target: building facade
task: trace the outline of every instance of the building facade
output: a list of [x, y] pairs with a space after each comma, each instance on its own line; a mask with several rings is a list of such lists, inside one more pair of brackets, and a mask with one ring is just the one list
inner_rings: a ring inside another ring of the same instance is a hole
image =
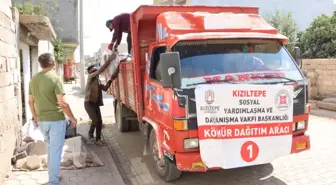
[[[22, 123], [24, 124], [28, 122], [32, 117], [29, 108], [28, 104], [28, 100], [29, 84], [32, 77], [40, 71], [42, 70], [38, 62], [38, 56], [45, 52], [53, 53], [53, 46], [50, 42], [55, 39], [56, 35], [50, 22], [49, 18], [43, 16], [39, 16], [19, 15], [19, 49], [21, 69], [21, 80], [22, 102]], [[36, 30], [40, 30], [37, 33]]]
[[[57, 4], [52, 11], [48, 12], [48, 16], [54, 29], [58, 39], [62, 40], [65, 47], [65, 55], [66, 61], [74, 61], [74, 53], [79, 44], [79, 0], [57, 0]], [[48, 6], [54, 6], [52, 2], [54, 0], [30, 0], [31, 3], [39, 3], [44, 2]], [[57, 72], [61, 77], [63, 72], [63, 65], [59, 65], [57, 68]], [[27, 0], [11, 0], [15, 3], [20, 3], [27, 2]]]
[[[60, 39], [65, 43], [68, 44], [73, 44], [77, 46], [79, 42], [79, 23], [78, 0], [57, 0], [57, 5], [54, 9], [54, 10], [48, 13], [48, 17], [49, 17], [51, 22], [58, 37]], [[51, 0], [44, 0], [44, 2], [48, 5], [52, 6]], [[28, 0], [13, 0], [13, 2], [22, 3]], [[30, 0], [30, 2], [35, 3], [39, 3], [42, 1], [40, 0]]]
[[251, 1], [245, 0], [154, 0], [154, 4], [161, 5], [197, 5], [220, 6], [252, 6], [260, 8], [260, 13], [263, 17], [273, 13], [277, 10], [284, 11], [288, 11], [292, 12], [294, 18], [300, 30], [306, 29], [315, 18], [323, 14], [332, 15], [335, 10], [335, 6], [332, 0], [295, 0], [297, 1], [289, 0], [255, 0]]
[[54, 31], [48, 18], [43, 16], [34, 16], [20, 15], [16, 8], [12, 8], [11, 0], [0, 0], [0, 87], [0, 157], [2, 161], [0, 167], [0, 185], [6, 175], [10, 170], [11, 162], [15, 147], [21, 144], [22, 138], [22, 134], [21, 130], [23, 125], [29, 125], [27, 123], [32, 117], [28, 104], [28, 97], [29, 83], [32, 76], [38, 72], [40, 68], [37, 60], [39, 53], [46, 52], [52, 52], [53, 48], [50, 41], [56, 38]]
[[154, 5], [190, 5], [192, 4], [192, 0], [155, 0], [153, 1]]
[[0, 168], [0, 183], [1, 185], [6, 175], [11, 170], [11, 158], [16, 145], [18, 145], [21, 140], [21, 128], [22, 124], [21, 120], [22, 108], [21, 103], [20, 62], [18, 53], [19, 53], [18, 33], [19, 25], [19, 15], [16, 9], [11, 9], [11, 0], [0, 0], [0, 80], [0, 152], [1, 163]]

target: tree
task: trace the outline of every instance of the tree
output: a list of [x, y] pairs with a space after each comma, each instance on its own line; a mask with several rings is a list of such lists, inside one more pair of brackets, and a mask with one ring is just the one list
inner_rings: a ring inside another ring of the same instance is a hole
[[54, 10], [58, 7], [57, 0], [54, 0], [46, 2], [44, 0], [40, 0], [40, 2], [38, 3], [31, 3], [30, 0], [26, 0], [22, 3], [19, 3], [15, 2], [14, 5], [18, 10], [20, 14], [27, 15], [37, 15], [48, 16], [50, 12]]
[[52, 43], [54, 47], [54, 53], [55, 59], [58, 63], [63, 64], [61, 63], [66, 63], [65, 56], [64, 57], [65, 53], [65, 49], [63, 44], [61, 40], [59, 39], [55, 39]]
[[336, 58], [336, 15], [334, 11], [334, 14], [330, 17], [324, 14], [314, 19], [310, 26], [303, 32], [299, 38], [300, 44], [303, 52], [302, 57], [305, 58]]
[[297, 40], [296, 34], [298, 30], [297, 25], [292, 15], [292, 12], [287, 12], [276, 10], [276, 11], [273, 15], [271, 14], [267, 14], [264, 16], [265, 20], [275, 28], [282, 34], [288, 37], [289, 40], [287, 45], [285, 46], [292, 55], [294, 54], [294, 48], [297, 41], [296, 38]]

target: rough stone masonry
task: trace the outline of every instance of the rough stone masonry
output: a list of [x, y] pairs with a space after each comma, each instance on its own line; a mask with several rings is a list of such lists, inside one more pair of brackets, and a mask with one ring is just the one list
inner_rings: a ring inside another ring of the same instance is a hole
[[0, 183], [1, 185], [6, 175], [11, 170], [11, 158], [13, 154], [15, 146], [20, 144], [20, 132], [22, 124], [21, 117], [22, 111], [20, 73], [20, 61], [18, 55], [18, 36], [19, 14], [17, 9], [13, 9], [4, 1], [0, 1], [0, 73], [0, 157], [1, 161], [0, 170]]
[[309, 94], [309, 99], [314, 99], [317, 97], [328, 97], [328, 96], [336, 94], [336, 59], [304, 59], [303, 62], [302, 68], [307, 74], [309, 82], [309, 87], [308, 89], [309, 91], [308, 96]]

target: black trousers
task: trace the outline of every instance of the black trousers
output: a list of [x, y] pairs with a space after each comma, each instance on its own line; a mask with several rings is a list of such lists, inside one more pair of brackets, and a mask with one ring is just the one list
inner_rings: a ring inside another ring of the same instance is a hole
[[132, 45], [131, 32], [129, 32], [127, 36], [128, 51], [129, 54], [131, 54]]
[[96, 128], [96, 140], [100, 140], [101, 139], [102, 125], [102, 118], [101, 114], [100, 107], [98, 104], [91, 102], [85, 102], [84, 105], [86, 111], [92, 121], [92, 123], [89, 130], [89, 137], [93, 137], [93, 135]]

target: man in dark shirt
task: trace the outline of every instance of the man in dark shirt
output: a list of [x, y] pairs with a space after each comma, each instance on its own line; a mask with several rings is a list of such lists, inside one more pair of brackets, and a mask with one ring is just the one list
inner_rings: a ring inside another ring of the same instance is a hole
[[[100, 106], [103, 106], [103, 101], [102, 90], [107, 91], [111, 85], [112, 81], [118, 76], [119, 68], [119, 64], [116, 69], [110, 80], [109, 80], [106, 85], [101, 84], [99, 77], [100, 74], [107, 69], [107, 68], [116, 57], [115, 52], [114, 54], [104, 58], [106, 62], [97, 70], [94, 65], [89, 66], [87, 70], [89, 74], [86, 86], [85, 93], [84, 107], [89, 116], [92, 121], [89, 132], [89, 140], [93, 142], [98, 145], [106, 145], [101, 139], [102, 123], [102, 117], [100, 109]], [[95, 142], [93, 134], [96, 129], [96, 138]]]
[[112, 49], [116, 50], [120, 43], [122, 38], [122, 34], [124, 33], [128, 33], [127, 39], [128, 49], [128, 53], [131, 54], [132, 43], [131, 38], [130, 19], [130, 14], [128, 13], [123, 13], [119, 15], [110, 20], [106, 21], [106, 27], [112, 32], [114, 29], [114, 32], [112, 40], [110, 46], [109, 44], [109, 49], [112, 50]]

